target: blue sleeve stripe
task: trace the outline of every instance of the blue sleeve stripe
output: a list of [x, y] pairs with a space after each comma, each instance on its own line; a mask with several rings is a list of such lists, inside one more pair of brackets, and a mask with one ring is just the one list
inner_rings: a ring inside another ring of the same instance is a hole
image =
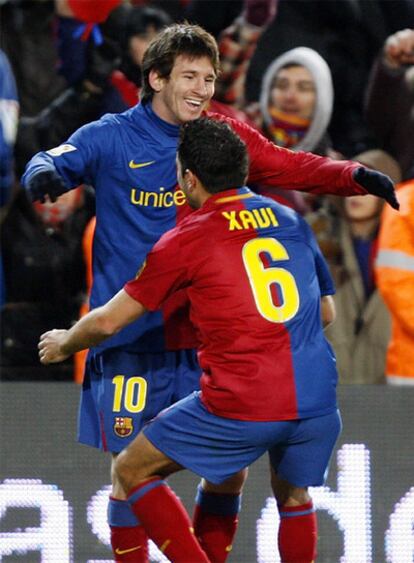
[[140, 525], [140, 522], [133, 512], [130, 505], [127, 501], [110, 498], [108, 506], [108, 522], [110, 526], [115, 527], [135, 527]]
[[127, 502], [131, 505], [133, 504], [141, 498], [150, 491], [155, 488], [159, 486], [167, 486], [167, 484], [164, 480], [158, 479], [153, 481], [152, 481], [138, 490], [133, 493], [128, 497]]
[[314, 508], [312, 508], [307, 510], [296, 512], [283, 512], [283, 511], [279, 513], [281, 518], [288, 518], [302, 516], [310, 514], [314, 512], [315, 511]]

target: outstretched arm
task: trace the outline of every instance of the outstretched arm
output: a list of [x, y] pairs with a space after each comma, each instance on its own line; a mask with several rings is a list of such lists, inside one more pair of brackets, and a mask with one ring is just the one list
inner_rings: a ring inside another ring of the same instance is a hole
[[125, 291], [121, 289], [112, 299], [102, 306], [93, 310], [83, 317], [69, 330], [51, 330], [41, 335], [38, 347], [40, 361], [44, 364], [61, 362], [76, 352], [96, 345], [118, 332], [123, 328], [144, 314], [146, 310], [143, 305], [128, 295]]
[[396, 197], [393, 183], [389, 177], [377, 171], [368, 169], [356, 162], [350, 161], [337, 161], [308, 152], [294, 152], [288, 149], [276, 146], [257, 131], [245, 124], [233, 119], [213, 113], [209, 115], [215, 119], [227, 121], [246, 144], [248, 150], [250, 163], [248, 183], [258, 183], [268, 186], [276, 186], [319, 194], [330, 194], [344, 196], [373, 194], [384, 199], [393, 207], [398, 209], [399, 205]]

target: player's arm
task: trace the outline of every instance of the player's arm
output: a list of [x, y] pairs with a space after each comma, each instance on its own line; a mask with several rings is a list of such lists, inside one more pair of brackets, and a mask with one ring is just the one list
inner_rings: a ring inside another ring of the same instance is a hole
[[336, 310], [333, 298], [331, 295], [326, 295], [321, 298], [321, 315], [323, 327], [325, 328], [335, 321], [336, 317]]
[[47, 195], [52, 202], [67, 191], [74, 188], [83, 183], [93, 184], [94, 173], [101, 153], [105, 150], [104, 128], [96, 122], [83, 126], [69, 138], [67, 142], [55, 148], [37, 153], [29, 162], [22, 177], [21, 182], [32, 201], [44, 201]]
[[314, 258], [315, 269], [321, 296], [320, 300], [321, 322], [324, 329], [336, 320], [336, 310], [333, 295], [335, 292], [335, 285], [328, 265], [322, 253], [311, 228], [307, 222], [302, 218], [300, 218], [300, 224], [304, 232], [304, 236], [312, 251]]
[[331, 194], [343, 196], [373, 194], [383, 198], [393, 207], [398, 209], [399, 205], [396, 197], [393, 183], [389, 177], [377, 171], [368, 169], [355, 162], [345, 160], [339, 161], [324, 157], [308, 152], [295, 152], [275, 145], [266, 139], [259, 133], [244, 123], [226, 118], [232, 127], [240, 136], [247, 145], [249, 155], [250, 165], [248, 182], [280, 187], [310, 192], [318, 194]]
[[71, 355], [81, 350], [95, 346], [118, 332], [123, 328], [144, 314], [146, 310], [142, 304], [131, 297], [123, 289], [104, 305], [93, 310], [83, 317], [69, 330], [51, 330], [41, 335], [38, 347], [40, 361], [44, 364], [61, 362]]

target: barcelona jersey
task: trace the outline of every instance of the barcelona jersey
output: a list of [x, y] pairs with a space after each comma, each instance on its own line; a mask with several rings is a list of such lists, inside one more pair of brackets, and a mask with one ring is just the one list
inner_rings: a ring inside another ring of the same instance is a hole
[[207, 409], [221, 417], [260, 421], [286, 420], [324, 415], [336, 409], [336, 390], [337, 375], [333, 352], [323, 334], [320, 305], [321, 296], [334, 293], [334, 287], [329, 271], [307, 223], [292, 210], [269, 199], [256, 195], [246, 187], [212, 195], [201, 208], [160, 239], [148, 256], [142, 271], [124, 287], [129, 295], [151, 310], [155, 310], [174, 292], [185, 288], [191, 303], [191, 317], [200, 338], [199, 362], [203, 372], [201, 379], [202, 400]]
[[[175, 158], [180, 127], [165, 122], [156, 115], [149, 104], [140, 104], [121, 114], [108, 115], [79, 129], [63, 145], [33, 156], [22, 179], [23, 185], [38, 171], [57, 170], [69, 190], [82, 183], [91, 184], [96, 190], [96, 226], [93, 248], [93, 283], [90, 300], [91, 308], [103, 305], [121, 289], [126, 281], [134, 276], [139, 265], [162, 234], [175, 226], [180, 219], [189, 213], [184, 194], [177, 186]], [[358, 164], [334, 161], [306, 153], [295, 153], [275, 146], [249, 126], [226, 117], [215, 114], [210, 117], [227, 121], [246, 143], [249, 155], [250, 166], [249, 181], [272, 185], [286, 186], [292, 189], [308, 189], [317, 193], [357, 193], [361, 191], [352, 179], [352, 171]], [[164, 304], [163, 309], [145, 316], [99, 346], [97, 350], [122, 346], [135, 352], [156, 352], [195, 347], [197, 342], [187, 316], [185, 291]]]

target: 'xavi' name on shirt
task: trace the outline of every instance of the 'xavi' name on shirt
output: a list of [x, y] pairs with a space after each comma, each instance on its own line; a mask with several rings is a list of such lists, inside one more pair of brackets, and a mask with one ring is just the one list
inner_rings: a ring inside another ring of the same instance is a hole
[[267, 228], [271, 226], [278, 226], [278, 222], [271, 207], [264, 207], [251, 210], [227, 211], [223, 211], [222, 215], [228, 222], [229, 231], [248, 229], [253, 229]]

